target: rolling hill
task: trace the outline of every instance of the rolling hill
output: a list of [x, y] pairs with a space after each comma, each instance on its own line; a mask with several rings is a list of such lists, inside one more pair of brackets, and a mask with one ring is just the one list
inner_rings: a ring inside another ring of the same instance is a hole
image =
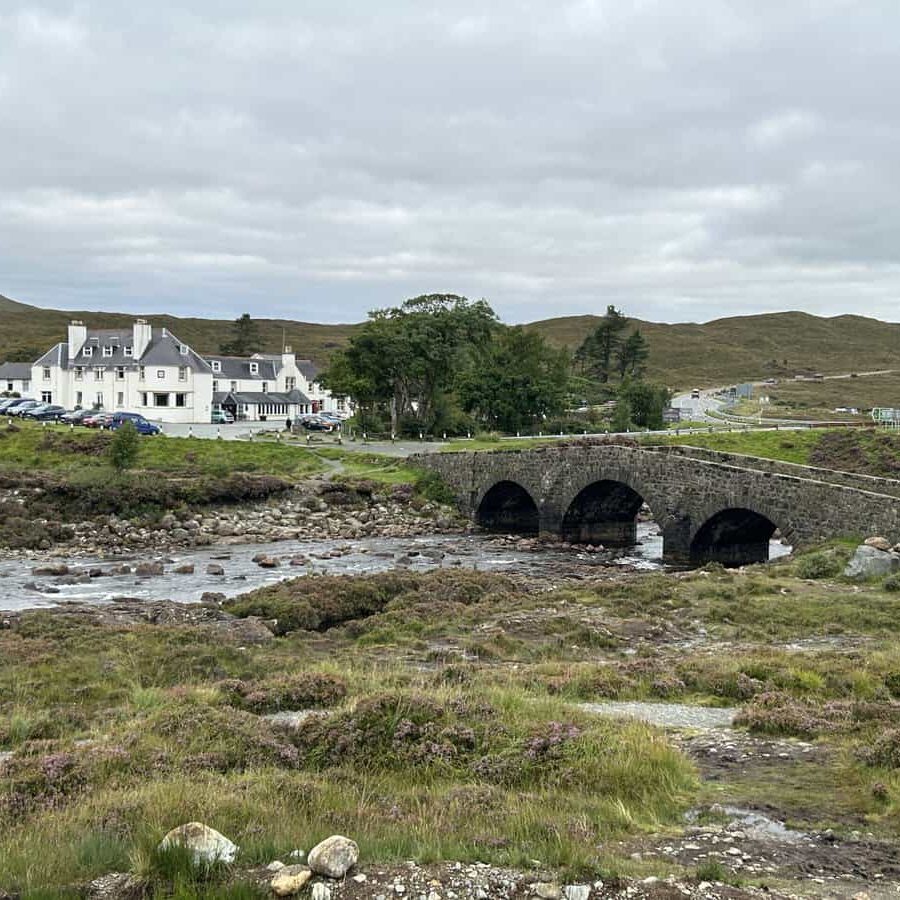
[[[825, 318], [799, 312], [779, 313], [723, 318], [704, 323], [665, 324], [631, 320], [629, 324], [642, 330], [650, 349], [649, 376], [676, 388], [715, 386], [740, 380], [816, 372], [835, 374], [859, 370], [900, 369], [900, 325], [854, 315]], [[95, 328], [130, 326], [136, 316], [129, 314], [41, 309], [0, 296], [0, 361], [31, 361], [64, 337], [68, 321], [78, 319]], [[326, 325], [274, 319], [257, 319], [266, 351], [278, 352], [283, 340], [301, 355], [325, 364], [336, 349], [344, 345], [357, 326], [350, 324]], [[200, 352], [215, 353], [229, 334], [230, 321], [162, 315], [146, 315], [151, 324], [166, 327]], [[557, 345], [575, 349], [599, 320], [594, 316], [569, 316], [538, 321], [526, 325]]]

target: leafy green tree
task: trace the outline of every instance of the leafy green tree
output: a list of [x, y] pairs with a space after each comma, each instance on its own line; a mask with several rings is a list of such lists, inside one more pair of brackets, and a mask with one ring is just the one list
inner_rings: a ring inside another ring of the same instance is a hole
[[618, 349], [622, 342], [621, 333], [626, 328], [628, 320], [614, 305], [609, 305], [604, 315], [593, 332], [590, 333], [576, 352], [575, 357], [584, 371], [588, 372], [603, 383], [607, 383], [614, 371]]
[[220, 345], [220, 353], [237, 356], [247, 356], [262, 351], [262, 341], [257, 323], [252, 319], [248, 313], [244, 313], [233, 322], [231, 340]]
[[449, 294], [431, 294], [410, 299], [399, 307], [374, 311], [344, 351], [336, 355], [322, 381], [333, 391], [348, 394], [367, 407], [373, 417], [377, 408], [385, 409], [395, 434], [402, 422], [411, 422], [415, 430], [430, 430], [439, 426], [439, 416], [448, 406], [444, 401], [445, 395], [452, 391], [459, 375], [489, 342], [498, 321], [487, 303]]
[[632, 421], [636, 426], [647, 428], [651, 430], [658, 430], [664, 428], [663, 412], [670, 403], [671, 395], [666, 387], [641, 381], [625, 379], [620, 388], [619, 395], [620, 401], [625, 400], [630, 408]]
[[139, 451], [139, 436], [137, 430], [132, 422], [126, 421], [116, 430], [108, 450], [110, 461], [114, 468], [120, 471], [131, 469], [136, 462]]
[[638, 328], [631, 333], [619, 347], [617, 366], [620, 378], [626, 377], [639, 378], [643, 375], [649, 355], [648, 344]]
[[458, 394], [462, 407], [489, 428], [510, 432], [525, 428], [562, 411], [567, 386], [570, 361], [566, 352], [552, 347], [538, 334], [519, 327], [505, 328], [498, 329], [492, 342], [461, 377], [458, 388]]

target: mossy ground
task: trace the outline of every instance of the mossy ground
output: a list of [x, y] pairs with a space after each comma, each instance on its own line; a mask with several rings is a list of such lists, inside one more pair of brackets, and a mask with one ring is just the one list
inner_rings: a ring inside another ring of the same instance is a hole
[[[677, 829], [687, 808], [701, 802], [726, 801], [759, 805], [807, 826], [868, 829], [889, 839], [900, 835], [900, 772], [892, 755], [900, 703], [900, 596], [877, 585], [797, 578], [795, 562], [731, 572], [718, 569], [548, 586], [477, 573], [298, 579], [232, 603], [235, 613], [272, 615], [286, 622], [281, 636], [262, 646], [215, 645], [202, 629], [97, 627], [74, 617], [34, 611], [0, 634], [0, 749], [11, 751], [0, 790], [0, 887], [39, 897], [38, 890], [76, 884], [112, 870], [133, 870], [153, 878], [161, 895], [202, 896], [209, 888], [162, 877], [153, 849], [165, 830], [184, 821], [205, 820], [241, 845], [244, 864], [265, 863], [334, 832], [352, 834], [367, 861], [478, 860], [522, 866], [534, 858], [569, 875], [600, 875], [610, 870], [657, 873], [659, 862], [642, 867], [611, 851], [618, 841]], [[745, 707], [750, 734], [800, 736], [816, 745], [815, 757], [786, 767], [774, 760], [709, 783], [670, 735], [650, 726], [585, 713], [579, 702], [638, 699]], [[296, 731], [278, 727], [259, 715], [289, 707], [320, 710]]]

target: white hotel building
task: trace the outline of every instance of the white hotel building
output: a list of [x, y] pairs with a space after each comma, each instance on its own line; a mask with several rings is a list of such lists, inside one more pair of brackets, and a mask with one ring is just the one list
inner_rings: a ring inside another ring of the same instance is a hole
[[214, 409], [228, 409], [239, 419], [258, 422], [267, 418], [285, 418], [316, 411], [331, 412], [346, 410], [344, 398], [334, 398], [316, 382], [317, 370], [309, 360], [297, 360], [289, 348], [277, 356], [259, 354], [249, 358], [217, 356], [203, 357], [164, 328], [154, 327], [143, 320], [137, 320], [131, 329], [90, 330], [79, 321], [68, 326], [68, 340], [53, 347], [32, 365], [30, 387], [33, 398], [70, 408], [93, 408], [108, 412], [125, 411], [141, 413], [148, 419], [171, 423], [209, 423]]

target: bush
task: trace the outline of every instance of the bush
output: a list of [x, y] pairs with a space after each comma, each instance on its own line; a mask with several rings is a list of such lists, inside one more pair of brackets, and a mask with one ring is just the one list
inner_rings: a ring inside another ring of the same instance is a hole
[[437, 472], [428, 470], [418, 476], [415, 484], [416, 492], [426, 500], [434, 503], [451, 506], [455, 503], [456, 499], [452, 490]]
[[886, 577], [881, 585], [883, 589], [888, 592], [900, 592], [900, 574], [896, 574]]
[[109, 446], [109, 457], [113, 467], [120, 471], [131, 469], [137, 461], [140, 437], [133, 423], [129, 421], [124, 421], [117, 430]]
[[857, 758], [867, 765], [888, 768], [900, 768], [900, 729], [889, 729], [878, 734], [870, 745], [859, 748], [856, 752]]
[[822, 552], [815, 552], [802, 557], [796, 562], [795, 571], [798, 577], [806, 579], [818, 579], [836, 577], [842, 570], [841, 562], [833, 556]]
[[230, 704], [257, 714], [332, 706], [343, 700], [347, 692], [345, 682], [336, 676], [322, 673], [308, 672], [269, 679], [258, 683], [235, 680], [221, 683], [220, 688], [227, 696]]

